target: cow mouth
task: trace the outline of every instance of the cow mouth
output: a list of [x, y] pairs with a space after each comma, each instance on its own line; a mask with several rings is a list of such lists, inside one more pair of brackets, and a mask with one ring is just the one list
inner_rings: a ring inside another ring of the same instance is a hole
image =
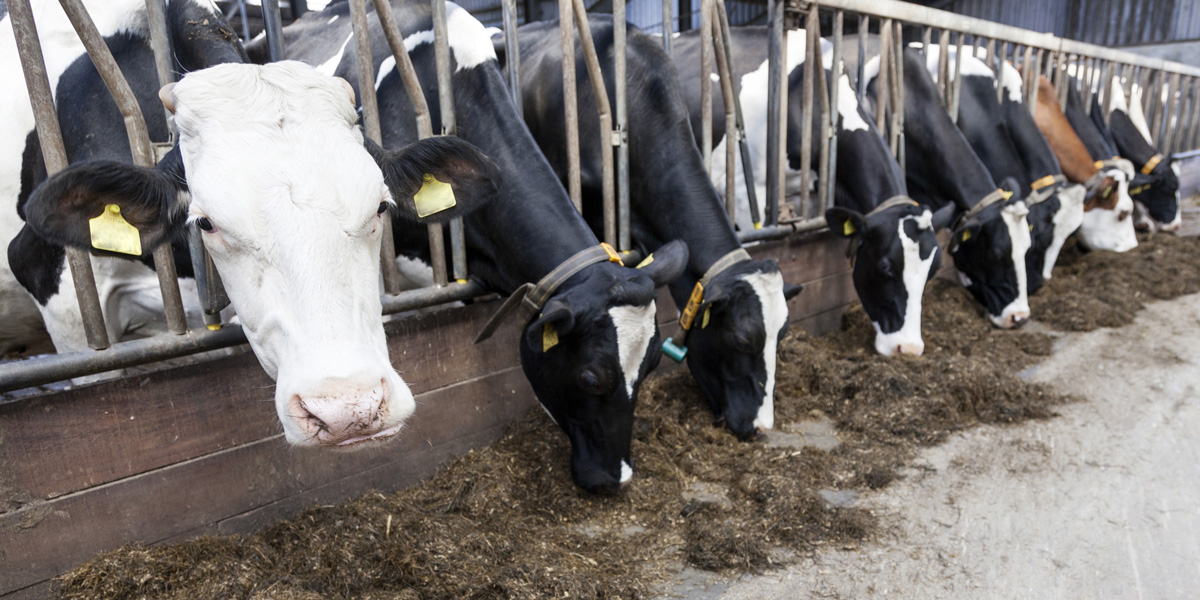
[[404, 427], [402, 423], [370, 435], [355, 437], [337, 443], [335, 447], [342, 448], [348, 448], [357, 446], [372, 442], [385, 440], [394, 436]]

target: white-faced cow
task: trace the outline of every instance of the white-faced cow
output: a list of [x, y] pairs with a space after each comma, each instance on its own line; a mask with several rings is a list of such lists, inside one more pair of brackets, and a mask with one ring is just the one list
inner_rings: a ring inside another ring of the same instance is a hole
[[[668, 285], [676, 304], [683, 310], [688, 366], [717, 417], [740, 438], [747, 439], [774, 426], [773, 399], [777, 345], [789, 326], [786, 300], [800, 290], [786, 285], [774, 260], [751, 261], [742, 249], [704, 169], [672, 65], [658, 41], [631, 27], [627, 40], [630, 190], [632, 242], [645, 255], [670, 240], [682, 240], [689, 245], [689, 261], [682, 275]], [[565, 179], [567, 167], [561, 64], [561, 42], [558, 21], [527, 24], [519, 29], [522, 65], [520, 87], [526, 123], [559, 177]], [[594, 231], [603, 231], [600, 134], [595, 97], [587, 76], [581, 47], [577, 46], [579, 127], [584, 213]], [[590, 27], [609, 93], [613, 94], [613, 24], [609, 15], [589, 16]]]
[[1118, 78], [1114, 77], [1111, 82], [1111, 92], [1108, 116], [1109, 130], [1121, 156], [1131, 161], [1138, 170], [1130, 184], [1130, 196], [1149, 216], [1151, 220], [1140, 223], [1147, 229], [1159, 229], [1170, 232], [1177, 231], [1182, 224], [1179, 191], [1179, 166], [1171, 156], [1165, 156], [1152, 145], [1141, 109], [1140, 89], [1134, 85], [1131, 103], [1127, 105], [1123, 89]]
[[[992, 324], [1001, 328], [1012, 328], [1022, 324], [1030, 317], [1026, 264], [1026, 255], [1031, 245], [1027, 207], [1021, 199], [1016, 181], [1006, 180], [1001, 189], [962, 133], [948, 116], [942, 103], [940, 91], [925, 67], [925, 56], [912, 48], [904, 50], [904, 104], [906, 175], [911, 195], [921, 202], [940, 209], [952, 205], [959, 215], [950, 232], [949, 250], [962, 283], [984, 307]], [[879, 56], [873, 56], [864, 67], [867, 95], [873, 101], [878, 95]]]
[[[1020, 185], [1030, 212], [1027, 218], [1032, 227], [1030, 248], [1025, 257], [1029, 293], [1035, 293], [1050, 276], [1058, 255], [1068, 236], [1078, 229], [1083, 219], [1084, 186], [1068, 183], [1053, 153], [1024, 102], [1019, 72], [1005, 61], [1000, 61], [1003, 95], [998, 103], [993, 72], [983, 60], [964, 53], [961, 69], [962, 81], [957, 125], [997, 182], [1012, 178]], [[925, 53], [927, 69], [936, 82], [938, 75], [940, 47], [930, 46]], [[951, 77], [956, 70], [957, 51], [950, 47], [948, 64]]]
[[[523, 368], [541, 404], [569, 438], [572, 446], [571, 471], [576, 485], [593, 492], [612, 493], [633, 477], [631, 450], [634, 404], [640, 383], [661, 357], [659, 333], [655, 321], [655, 287], [677, 278], [687, 261], [687, 246], [677, 242], [657, 250], [654, 263], [636, 270], [607, 261], [590, 260], [546, 290], [552, 290], [525, 325], [519, 344]], [[503, 177], [492, 203], [465, 221], [470, 274], [490, 288], [506, 294], [544, 278], [581, 253], [593, 256], [600, 243], [570, 202], [562, 185], [517, 113], [498, 65], [490, 36], [476, 19], [455, 4], [446, 4], [457, 133], [495, 158]], [[352, 35], [347, 3], [337, 1], [320, 12], [310, 12], [284, 30], [288, 54], [360, 85], [350, 42]], [[414, 113], [374, 12], [369, 14], [378, 94], [385, 148], [400, 147], [418, 138]], [[396, 18], [430, 106], [435, 130], [440, 128], [431, 14], [428, 1], [393, 1]], [[397, 222], [397, 248], [428, 261], [428, 245], [415, 245], [404, 232], [421, 233]]]
[[[210, 4], [185, 0], [172, 1], [167, 12], [177, 69], [189, 74], [160, 91], [147, 36], [145, 6], [141, 0], [94, 2], [87, 7], [138, 97], [154, 138], [166, 138], [163, 105], [174, 112], [179, 134], [177, 147], [153, 169], [133, 166], [120, 114], [55, 1], [47, 0], [35, 9], [71, 166], [47, 179], [22, 78], [10, 77], [4, 94], [9, 104], [6, 154], [0, 155], [5, 173], [21, 173], [20, 195], [7, 196], [3, 220], [23, 217], [25, 222], [7, 248], [13, 274], [36, 301], [60, 350], [81, 348], [84, 337], [72, 286], [64, 277], [64, 246], [91, 248], [88, 221], [117, 205], [121, 216], [140, 231], [141, 257], [96, 252], [97, 281], [110, 332], [119, 335], [139, 326], [161, 302], [148, 257], [157, 244], [174, 242], [179, 271], [191, 273], [183, 237], [188, 227], [200, 227], [248, 339], [263, 368], [276, 380], [275, 403], [288, 442], [299, 445], [351, 447], [393, 437], [414, 409], [413, 395], [390, 364], [382, 325], [378, 280], [381, 214], [395, 203], [406, 216], [426, 172], [452, 185], [460, 204], [437, 218], [463, 214], [489, 199], [495, 188], [495, 165], [467, 143], [449, 139], [428, 141], [372, 158], [357, 122], [353, 100], [344, 81], [318, 73], [304, 64], [245, 65], [235, 36]], [[17, 57], [10, 37], [5, 37], [0, 62], [11, 75]], [[12, 32], [6, 20], [0, 32]]]
[[[924, 348], [920, 327], [921, 302], [924, 286], [940, 266], [940, 250], [936, 242], [932, 211], [908, 199], [904, 177], [867, 111], [860, 106], [845, 74], [833, 77], [830, 41], [823, 40], [823, 73], [830, 85], [839, 85], [837, 168], [835, 187], [835, 207], [825, 213], [832, 232], [852, 239], [853, 278], [859, 298], [876, 331], [874, 348], [886, 357], [899, 353], [920, 355]], [[766, 136], [767, 29], [760, 27], [731, 28], [733, 86], [744, 112], [760, 216], [765, 210]], [[804, 32], [789, 32], [787, 52], [788, 86], [787, 92], [788, 116], [786, 151], [787, 194], [798, 193], [803, 168], [816, 169], [818, 153], [814, 152], [812, 165], [801, 165], [802, 93], [806, 42]], [[673, 53], [697, 142], [701, 118], [700, 71], [700, 40], [697, 32], [688, 32], [673, 42]], [[725, 181], [724, 96], [713, 85], [713, 144], [711, 176], [714, 183]], [[741, 161], [737, 162], [737, 223], [744, 231], [751, 226]], [[723, 184], [716, 189], [723, 194]]]

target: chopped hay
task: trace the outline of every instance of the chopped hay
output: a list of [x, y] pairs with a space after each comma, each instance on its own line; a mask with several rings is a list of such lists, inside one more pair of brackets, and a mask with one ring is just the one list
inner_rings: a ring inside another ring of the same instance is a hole
[[[424, 485], [389, 494], [371, 493], [340, 505], [316, 507], [250, 535], [207, 537], [168, 546], [130, 546], [103, 554], [57, 581], [60, 598], [166, 599], [243, 598], [252, 600], [518, 598], [642, 598], [652, 596], [683, 565], [728, 572], [757, 572], [785, 565], [826, 546], [852, 548], [869, 539], [880, 525], [869, 511], [854, 505], [857, 492], [886, 487], [921, 446], [940, 443], [951, 433], [983, 423], [1004, 424], [1049, 417], [1067, 397], [1022, 380], [1016, 373], [1051, 353], [1056, 334], [992, 329], [964, 289], [937, 279], [926, 290], [924, 313], [925, 357], [884, 359], [871, 350], [872, 327], [860, 308], [847, 311], [841, 332], [819, 338], [795, 330], [780, 347], [776, 395], [776, 430], [764, 439], [744, 444], [715, 424], [685, 369], [652, 378], [643, 387], [635, 430], [635, 478], [629, 489], [616, 498], [588, 496], [570, 483], [567, 441], [541, 410], [533, 410], [493, 446], [467, 454]], [[1118, 323], [1144, 300], [1200, 290], [1200, 249], [1194, 239], [1159, 236], [1125, 256], [1065, 250], [1061, 269], [1034, 301], [1034, 316], [1068, 330]]]

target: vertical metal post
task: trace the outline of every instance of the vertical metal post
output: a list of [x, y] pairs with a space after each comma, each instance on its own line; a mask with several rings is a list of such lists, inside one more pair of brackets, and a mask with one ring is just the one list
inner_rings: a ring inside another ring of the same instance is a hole
[[[172, 69], [172, 58], [169, 31], [167, 25], [165, 7], [162, 0], [146, 0], [148, 26], [150, 30], [150, 44], [154, 55], [157, 75], [160, 87], [175, 81]], [[162, 110], [169, 129], [169, 141], [174, 142], [175, 130], [173, 115], [164, 106]]]
[[[1094, 77], [1095, 64], [1094, 59], [1089, 58], [1087, 68], [1080, 79], [1084, 88], [1080, 92], [1085, 105], [1090, 105], [1094, 96], [1094, 92], [1092, 84]], [[1065, 101], [1063, 105], [1065, 108]]]
[[1181, 75], [1173, 72], [1170, 76], [1170, 84], [1168, 102], [1164, 108], [1164, 125], [1162, 151], [1169, 152], [1174, 143], [1180, 122], [1179, 111], [1182, 100], [1181, 86]]
[[[450, 57], [445, 0], [430, 0], [434, 34], [435, 63], [437, 68], [438, 94], [442, 135], [455, 135], [457, 131], [452, 89]], [[431, 261], [435, 284], [440, 287], [449, 284], [445, 260], [444, 237], [442, 224], [427, 224], [428, 235], [430, 239]], [[465, 244], [461, 219], [453, 219], [450, 223], [453, 274], [456, 280], [462, 283], [466, 283]]]
[[[820, 66], [812, 58], [814, 41], [819, 42], [819, 24], [811, 13], [805, 19], [805, 27], [806, 59], [803, 65], [803, 77], [801, 117], [801, 137], [800, 141], [801, 155], [801, 179], [800, 202], [801, 211], [807, 211], [810, 205], [810, 190], [812, 186], [813, 124], [814, 96], [816, 92], [816, 79]], [[787, 157], [776, 155], [779, 162], [779, 171], [783, 172]], [[781, 1], [781, 8], [778, 15], [782, 18], [784, 11]]]
[[1022, 71], [1026, 86], [1024, 92], [1027, 105], [1032, 106], [1036, 106], [1036, 102], [1033, 102], [1032, 92], [1038, 86], [1038, 80], [1035, 75], [1035, 70], [1033, 64], [1033, 55], [1034, 49], [1030, 46], [1025, 46], [1022, 61]]
[[836, 88], [836, 79], [833, 85], [829, 86], [823, 63], [823, 54], [820, 33], [819, 9], [816, 4], [810, 4], [806, 25], [813, 23], [809, 28], [810, 33], [807, 37], [810, 50], [806, 53], [807, 61], [813, 64], [812, 71], [814, 75], [815, 97], [818, 101], [819, 130], [818, 147], [817, 191], [816, 200], [811, 202], [807, 209], [807, 217], [812, 218], [823, 214], [823, 209], [829, 190], [830, 182], [827, 176], [829, 165], [829, 143], [833, 130], [830, 121], [832, 112], [828, 87]]
[[895, 148], [894, 153], [902, 172], [906, 172], [906, 155], [904, 133], [905, 120], [904, 115], [904, 45], [902, 32], [903, 22], [897, 21], [895, 25], [895, 32], [893, 36], [894, 46], [892, 61], [894, 72], [892, 76], [892, 99], [891, 103], [892, 111], [894, 144]]
[[615, 83], [615, 129], [611, 143], [617, 146], [617, 163], [616, 167], [617, 183], [617, 249], [623, 251], [631, 250], [629, 179], [629, 159], [627, 101], [626, 46], [626, 0], [613, 0]]
[[891, 66], [893, 46], [891, 42], [892, 28], [890, 19], [883, 19], [880, 26], [879, 41], [879, 60], [877, 80], [876, 105], [875, 122], [885, 140], [891, 140], [888, 130], [889, 123], [886, 119], [890, 96]]
[[956, 47], [956, 58], [954, 68], [954, 74], [951, 84], [952, 94], [949, 109], [953, 121], [957, 124], [961, 93], [962, 82], [961, 73], [963, 60], [962, 60], [965, 35], [961, 32], [957, 34]]
[[700, 20], [701, 24], [700, 29], [701, 91], [701, 153], [706, 172], [712, 169], [711, 157], [713, 145], [712, 124], [712, 117], [713, 107], [711, 75], [714, 67], [712, 31], [712, 20], [713, 0], [701, 0]]
[[1161, 71], [1156, 71], [1155, 85], [1153, 87], [1152, 111], [1150, 129], [1153, 145], [1158, 146], [1162, 137], [1162, 129], [1164, 125], [1163, 112], [1164, 114], [1164, 102], [1162, 101], [1163, 89], [1169, 89], [1169, 78]]
[[1045, 51], [1039, 47], [1036, 51], [1031, 78], [1032, 84], [1028, 93], [1029, 98], [1028, 105], [1032, 107], [1036, 107], [1038, 99], [1040, 77], [1042, 73], [1043, 58]]
[[857, 62], [858, 66], [857, 71], [857, 76], [856, 95], [857, 101], [861, 104], [864, 97], [866, 83], [865, 80], [865, 68], [866, 58], [865, 53], [866, 37], [869, 31], [869, 16], [860, 14], [858, 18], [858, 37], [859, 37]]
[[671, 56], [671, 48], [673, 33], [673, 0], [662, 0], [662, 24], [661, 28], [663, 39], [664, 51]]
[[831, 58], [832, 74], [831, 85], [829, 91], [829, 104], [832, 108], [829, 115], [829, 120], [831, 133], [828, 139], [828, 158], [827, 171], [821, 175], [829, 183], [826, 187], [827, 195], [822, 198], [823, 208], [827, 209], [834, 206], [836, 191], [836, 178], [837, 168], [839, 104], [840, 84], [843, 71], [842, 49], [843, 43], [844, 11], [836, 10], [834, 14], [832, 37], [832, 54]]
[[281, 16], [278, 0], [261, 0], [262, 15], [264, 23], [264, 32], [267, 42], [269, 61], [274, 62], [285, 60], [286, 54], [283, 40]]
[[950, 34], [949, 30], [943, 29], [939, 31], [939, 50], [937, 76], [937, 82], [940, 92], [942, 102], [948, 113], [953, 119], [953, 115], [950, 111], [951, 88], [949, 84], [950, 80], [949, 59], [949, 44]]
[[[17, 48], [35, 119], [36, 128], [48, 174], [52, 175], [65, 168], [68, 163], [57, 114], [48, 80], [44, 59], [29, 0], [9, 0], [8, 7]], [[66, 253], [89, 347], [100, 351], [110, 346], [96, 287], [89, 254], [84, 250], [68, 247]]]
[[577, 210], [582, 211], [580, 162], [578, 124], [578, 114], [574, 41], [573, 6], [572, 0], [559, 0], [559, 10], [563, 86], [567, 151], [568, 159], [568, 189], [571, 200]]
[[786, 102], [785, 90], [782, 81], [786, 76], [787, 70], [784, 46], [786, 42], [784, 35], [784, 17], [786, 0], [770, 0], [768, 16], [768, 78], [767, 101], [767, 140], [765, 174], [767, 215], [767, 224], [775, 224], [778, 206], [785, 193], [782, 184], [783, 163], [786, 159], [785, 151], [786, 137], [786, 118], [784, 118]]
[[520, 92], [519, 71], [519, 49], [516, 0], [502, 0], [503, 20], [505, 44], [505, 65], [511, 93], [518, 113], [523, 117], [523, 104]]
[[602, 190], [605, 242], [616, 246], [616, 221], [617, 213], [614, 189], [613, 126], [610, 103], [592, 36], [583, 0], [574, 0], [573, 5], [574, 16], [589, 78], [599, 113], [602, 161]]
[[[748, 141], [745, 134], [745, 123], [739, 96], [733, 90], [733, 70], [732, 38], [728, 16], [724, 0], [715, 0], [714, 7], [716, 16], [714, 36], [720, 42], [716, 53], [719, 59], [723, 54], [727, 70], [721, 72], [721, 78], [729, 81], [729, 96], [725, 100], [732, 103], [734, 119], [734, 137], [727, 139], [727, 145], [731, 144], [730, 140], [735, 140], [739, 149], [744, 176], [744, 180], [751, 218], [755, 224], [761, 224], [763, 220], [758, 207], [757, 190], [755, 185], [754, 168]], [[731, 215], [735, 215], [735, 198], [726, 198], [727, 211]], [[727, 176], [731, 176], [736, 168], [727, 163]], [[727, 147], [727, 157], [730, 151]]]
[[[739, 133], [736, 106], [737, 100], [734, 93], [732, 79], [732, 70], [727, 53], [729, 49], [722, 32], [718, 31], [721, 23], [718, 21], [714, 23], [714, 42], [721, 46], [715, 53], [717, 66], [725, 109], [725, 128], [724, 132], [726, 148], [725, 165], [725, 206], [727, 215], [731, 222], [736, 221], [736, 184], [737, 148], [739, 144]], [[751, 171], [744, 169], [746, 183], [752, 181]], [[750, 206], [754, 214], [758, 213], [755, 203], [751, 201]], [[753, 221], [757, 223], [760, 219], [754, 218]]]
[[932, 45], [932, 27], [926, 26], [922, 26], [922, 43], [921, 52], [923, 56], [927, 56], [927, 49]]

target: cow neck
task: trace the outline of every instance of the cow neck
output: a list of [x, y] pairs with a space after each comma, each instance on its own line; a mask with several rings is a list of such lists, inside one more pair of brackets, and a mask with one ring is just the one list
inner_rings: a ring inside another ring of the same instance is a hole
[[1156, 150], [1149, 144], [1145, 140], [1125, 111], [1115, 110], [1110, 113], [1109, 124], [1111, 133], [1121, 156], [1130, 160], [1136, 169], [1144, 172], [1144, 168], [1157, 154]]
[[1093, 160], [1103, 160], [1111, 158], [1115, 155], [1115, 148], [1110, 147], [1097, 127], [1084, 111], [1081, 99], [1078, 92], [1074, 87], [1069, 87], [1067, 95], [1067, 102], [1064, 112], [1072, 128], [1087, 150]]
[[1025, 182], [1032, 187], [1033, 183], [1047, 178], [1062, 175], [1062, 169], [1048, 141], [1041, 133], [1032, 115], [1024, 104], [1012, 101], [1006, 96], [1002, 102], [1008, 128], [1025, 166]]
[[1024, 161], [1006, 121], [1002, 106], [996, 102], [996, 95], [991, 83], [995, 80], [980, 76], [964, 76], [959, 114], [957, 125], [963, 131], [976, 153], [987, 167], [994, 180], [999, 182], [1011, 177], [1016, 180], [1022, 189], [1028, 189], [1031, 180], [1026, 173]]

